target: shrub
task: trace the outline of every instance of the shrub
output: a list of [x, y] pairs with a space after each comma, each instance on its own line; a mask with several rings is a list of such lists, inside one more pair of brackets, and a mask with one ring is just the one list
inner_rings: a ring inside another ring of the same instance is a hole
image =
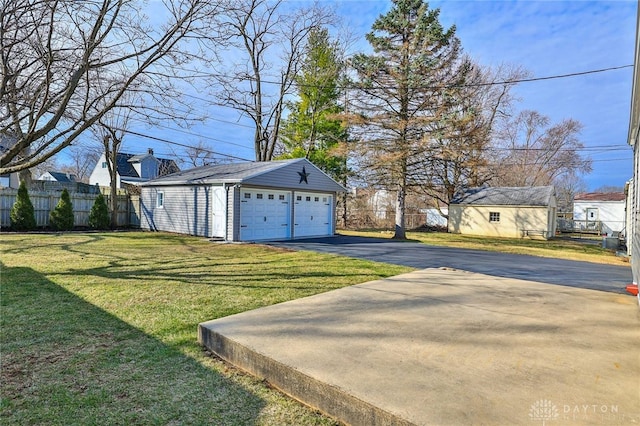
[[34, 208], [29, 196], [25, 181], [21, 181], [15, 202], [10, 212], [10, 218], [11, 228], [18, 231], [26, 231], [36, 229], [36, 222]]
[[56, 230], [65, 231], [73, 229], [74, 223], [74, 216], [73, 209], [68, 190], [65, 188], [62, 193], [60, 200], [54, 210], [50, 214], [50, 224], [52, 228]]
[[91, 209], [89, 217], [89, 226], [94, 229], [108, 229], [110, 225], [110, 218], [108, 210], [104, 196], [100, 193], [96, 199]]

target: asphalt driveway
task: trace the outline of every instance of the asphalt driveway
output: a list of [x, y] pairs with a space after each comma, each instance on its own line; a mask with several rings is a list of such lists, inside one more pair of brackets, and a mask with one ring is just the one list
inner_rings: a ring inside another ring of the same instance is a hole
[[269, 245], [296, 250], [314, 251], [413, 267], [418, 269], [447, 267], [499, 277], [520, 279], [553, 284], [618, 293], [625, 293], [625, 286], [632, 281], [631, 268], [626, 267], [513, 254], [445, 247], [429, 246], [424, 244], [363, 237], [336, 236], [325, 238], [309, 239], [268, 243]]

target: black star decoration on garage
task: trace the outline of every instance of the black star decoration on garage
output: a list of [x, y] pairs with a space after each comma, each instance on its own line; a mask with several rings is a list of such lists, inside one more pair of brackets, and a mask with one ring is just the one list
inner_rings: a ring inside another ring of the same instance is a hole
[[300, 177], [299, 183], [305, 182], [304, 183], [308, 184], [308, 179], [309, 173], [307, 173], [305, 168], [304, 165], [301, 172], [297, 172]]

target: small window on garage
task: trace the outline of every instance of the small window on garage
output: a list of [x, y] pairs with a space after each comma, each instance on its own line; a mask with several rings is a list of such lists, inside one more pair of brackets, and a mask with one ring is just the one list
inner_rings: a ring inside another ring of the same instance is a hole
[[250, 199], [251, 197], [251, 193], [244, 193], [244, 198], [246, 199]]
[[309, 196], [308, 195], [305, 199], [307, 200], [305, 201], [311, 201], [311, 197]]
[[297, 196], [296, 199], [297, 201], [301, 201], [302, 200], [302, 196]]
[[325, 203], [327, 202], [327, 197], [323, 197], [322, 202]]
[[500, 212], [490, 212], [489, 215], [489, 221], [492, 222], [500, 222]]
[[270, 200], [274, 200], [274, 195], [272, 194], [268, 194], [268, 199]]
[[259, 193], [257, 195], [256, 193], [256, 198], [259, 199], [263, 199], [263, 194]]
[[285, 200], [285, 196], [281, 194], [280, 196], [279, 194], [279, 200], [285, 201], [283, 200]]
[[319, 197], [314, 197], [314, 202], [319, 202]]
[[163, 208], [164, 204], [164, 194], [163, 192], [159, 192], [157, 193], [156, 202], [156, 207], [159, 208]]

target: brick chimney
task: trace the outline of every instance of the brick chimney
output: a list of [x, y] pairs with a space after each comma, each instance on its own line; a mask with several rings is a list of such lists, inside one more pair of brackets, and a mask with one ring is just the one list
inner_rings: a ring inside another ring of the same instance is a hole
[[152, 148], [148, 148], [148, 153], [149, 155], [153, 155], [154, 153]]

